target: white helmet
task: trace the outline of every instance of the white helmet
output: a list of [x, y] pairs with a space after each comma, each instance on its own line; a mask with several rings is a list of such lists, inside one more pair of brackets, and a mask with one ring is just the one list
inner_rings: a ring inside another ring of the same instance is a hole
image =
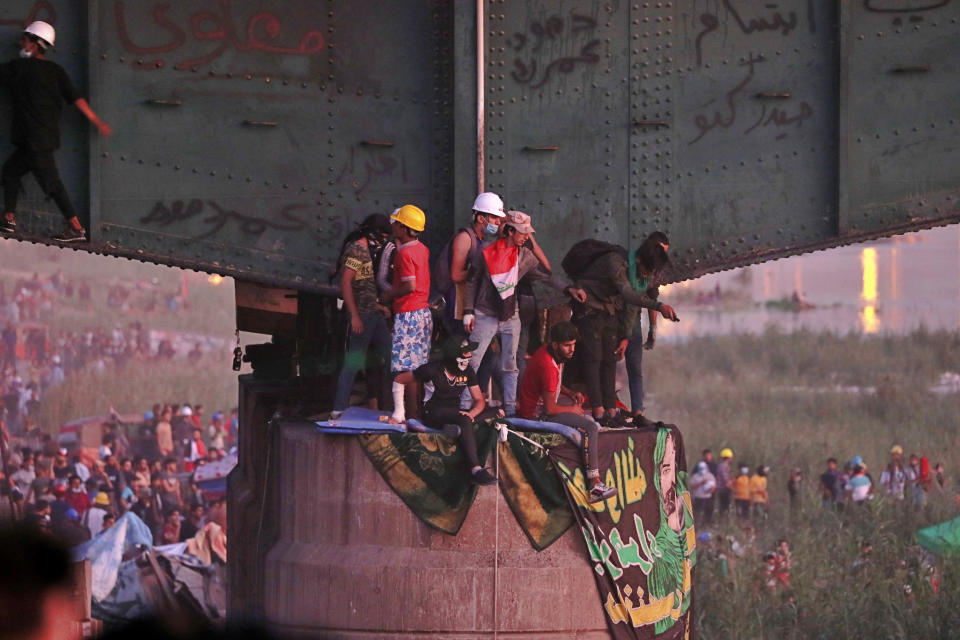
[[505, 217], [504, 206], [502, 199], [497, 194], [490, 192], [486, 192], [478, 195], [472, 207], [473, 211], [490, 214], [499, 217]]
[[55, 30], [53, 26], [43, 21], [35, 21], [24, 29], [24, 33], [30, 34], [38, 38], [42, 41], [42, 48], [53, 47], [55, 39]]

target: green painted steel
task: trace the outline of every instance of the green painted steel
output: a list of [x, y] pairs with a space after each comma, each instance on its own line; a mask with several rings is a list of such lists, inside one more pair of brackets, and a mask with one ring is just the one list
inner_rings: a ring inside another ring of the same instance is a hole
[[[116, 134], [102, 140], [74, 109], [63, 118], [64, 145], [57, 157], [68, 187], [92, 233], [89, 250], [211, 271], [304, 290], [324, 291], [343, 236], [366, 215], [413, 201], [428, 212], [427, 243], [438, 248], [468, 216], [477, 187], [477, 43], [483, 40], [484, 185], [532, 216], [541, 242], [556, 262], [576, 239], [594, 236], [634, 246], [649, 232], [661, 228], [671, 236], [678, 278], [912, 229], [960, 221], [960, 138], [955, 107], [958, 78], [960, 0], [777, 1], [679, 0], [598, 3], [586, 0], [485, 0], [480, 34], [473, 2], [344, 0], [199, 0], [194, 2], [10, 0], [0, 8], [0, 37], [12, 44], [25, 20], [48, 19], [59, 29], [55, 54]], [[28, 179], [19, 223], [29, 234], [48, 235], [62, 226], [59, 215]], [[7, 100], [0, 96], [0, 120], [9, 120]], [[0, 153], [10, 150], [5, 128]]]

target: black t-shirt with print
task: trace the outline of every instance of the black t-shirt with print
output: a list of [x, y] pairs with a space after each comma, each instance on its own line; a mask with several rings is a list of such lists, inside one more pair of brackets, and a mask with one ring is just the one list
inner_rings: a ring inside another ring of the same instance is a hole
[[464, 372], [457, 371], [453, 378], [449, 377], [445, 368], [442, 363], [434, 361], [417, 368], [414, 372], [415, 379], [422, 383], [433, 383], [433, 393], [425, 403], [425, 409], [442, 407], [447, 408], [455, 408], [459, 406], [460, 398], [464, 389], [478, 385], [477, 377], [472, 368], [468, 366]]

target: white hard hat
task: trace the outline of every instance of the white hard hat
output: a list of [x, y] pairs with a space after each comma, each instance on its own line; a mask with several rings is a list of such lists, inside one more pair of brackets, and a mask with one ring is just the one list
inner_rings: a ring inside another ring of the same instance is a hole
[[53, 26], [43, 21], [35, 21], [24, 29], [24, 33], [30, 34], [42, 40], [47, 46], [52, 47], [54, 46], [55, 36], [55, 30]]
[[502, 199], [497, 194], [490, 192], [486, 192], [478, 195], [473, 205], [472, 209], [475, 211], [494, 215], [498, 217], [505, 217], [504, 206]]
[[191, 408], [189, 406], [185, 406], [181, 408], [180, 413], [181, 416], [192, 416], [193, 413]]

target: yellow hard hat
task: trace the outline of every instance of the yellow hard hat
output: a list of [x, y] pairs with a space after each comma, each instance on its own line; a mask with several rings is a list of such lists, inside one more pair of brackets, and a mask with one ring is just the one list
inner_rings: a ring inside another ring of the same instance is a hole
[[893, 454], [898, 454], [902, 455], [903, 451], [902, 447], [899, 445], [895, 445], [891, 448], [890, 453]]
[[729, 448], [725, 448], [721, 450], [720, 455], [721, 458], [732, 458], [733, 456], [733, 451]]
[[421, 232], [425, 229], [425, 214], [420, 208], [414, 205], [406, 204], [396, 211], [390, 216], [391, 220], [396, 221], [413, 230]]

